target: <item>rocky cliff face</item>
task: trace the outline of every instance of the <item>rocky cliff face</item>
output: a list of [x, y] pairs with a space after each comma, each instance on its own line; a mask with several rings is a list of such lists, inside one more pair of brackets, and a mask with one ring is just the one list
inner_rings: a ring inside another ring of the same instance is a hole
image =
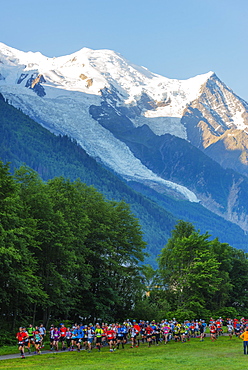
[[225, 168], [231, 168], [248, 176], [248, 104], [243, 100], [237, 96], [224, 84], [220, 81], [216, 75], [212, 75], [203, 85], [201, 89], [201, 93], [199, 97], [188, 105], [183, 114], [181, 121], [185, 126], [187, 131], [187, 137], [189, 141], [219, 163]]

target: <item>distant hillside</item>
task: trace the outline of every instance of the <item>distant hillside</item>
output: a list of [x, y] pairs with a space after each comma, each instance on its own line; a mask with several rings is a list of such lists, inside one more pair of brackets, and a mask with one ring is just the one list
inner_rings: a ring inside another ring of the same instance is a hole
[[107, 169], [90, 157], [86, 153], [76, 142], [65, 136], [56, 136], [12, 106], [8, 105], [0, 95], [0, 159], [6, 162], [11, 162], [11, 171], [25, 163], [38, 172], [43, 179], [47, 180], [56, 176], [62, 176], [72, 180], [79, 178], [88, 185], [92, 185], [109, 199], [124, 200], [130, 205], [133, 212], [139, 219], [144, 233], [144, 240], [148, 243], [147, 250], [150, 255], [146, 262], [154, 265], [156, 256], [165, 244], [177, 220], [182, 219], [192, 222], [202, 232], [208, 231], [214, 237], [218, 237], [223, 242], [227, 242], [237, 248], [246, 249], [247, 238], [239, 227], [228, 222], [208, 211], [198, 204], [185, 201], [177, 201], [169, 197], [151, 190], [143, 185], [134, 182], [126, 183], [115, 174]]

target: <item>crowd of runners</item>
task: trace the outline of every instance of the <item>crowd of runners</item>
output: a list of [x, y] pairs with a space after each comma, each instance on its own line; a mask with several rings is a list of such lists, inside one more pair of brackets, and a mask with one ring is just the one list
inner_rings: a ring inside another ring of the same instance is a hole
[[170, 321], [162, 320], [160, 323], [143, 321], [138, 322], [127, 320], [121, 324], [117, 323], [109, 324], [104, 323], [88, 324], [90, 325], [75, 324], [71, 327], [67, 327], [62, 323], [58, 326], [51, 325], [47, 332], [43, 324], [35, 327], [31, 324], [27, 327], [20, 327], [16, 336], [21, 357], [25, 359], [25, 350], [30, 354], [33, 349], [35, 354], [41, 354], [41, 351], [44, 346], [44, 341], [49, 339], [50, 347], [50, 351], [76, 351], [87, 350], [89, 353], [94, 348], [99, 351], [105, 346], [112, 352], [128, 345], [132, 348], [139, 347], [141, 343], [146, 344], [149, 348], [152, 345], [166, 344], [172, 340], [179, 342], [184, 342], [188, 341], [192, 338], [198, 338], [202, 342], [206, 336], [206, 330], [208, 331], [212, 341], [217, 340], [218, 336], [224, 335], [224, 327], [231, 340], [234, 334], [238, 338], [248, 327], [248, 320], [244, 319], [226, 319], [224, 323], [222, 318], [215, 320], [211, 318], [207, 324], [204, 320], [195, 320], [191, 321], [187, 320], [182, 323], [180, 323], [174, 319]]

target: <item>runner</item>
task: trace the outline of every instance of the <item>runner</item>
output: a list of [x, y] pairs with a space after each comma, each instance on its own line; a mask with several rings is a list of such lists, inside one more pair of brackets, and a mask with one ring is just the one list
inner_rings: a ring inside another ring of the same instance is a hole
[[95, 334], [94, 329], [92, 325], [93, 324], [90, 324], [87, 329], [87, 339], [88, 337], [87, 342], [88, 352], [91, 352], [92, 348], [92, 342], [93, 344]]
[[103, 331], [102, 340], [102, 346], [106, 346], [108, 345], [107, 338], [107, 334], [108, 326], [103, 323], [101, 327]]
[[186, 338], [187, 340], [186, 335], [186, 330], [185, 325], [182, 325], [180, 329], [180, 332], [181, 336], [180, 334], [181, 340], [181, 342], [184, 342], [182, 343], [186, 342]]
[[102, 346], [102, 336], [104, 335], [104, 331], [103, 330], [100, 326], [99, 324], [96, 324], [95, 334], [96, 338], [96, 349], [97, 347], [98, 351], [100, 351]]
[[222, 321], [221, 316], [216, 322], [215, 324], [217, 328], [217, 336], [219, 336], [223, 333], [222, 328]]
[[232, 324], [227, 324], [227, 331], [230, 339], [232, 339], [232, 337], [234, 333], [234, 328]]
[[77, 350], [79, 353], [82, 347], [82, 345], [84, 338], [84, 330], [79, 326], [81, 325], [78, 325], [76, 330], [77, 330], [77, 340], [76, 342]]
[[165, 345], [166, 344], [168, 343], [169, 339], [169, 334], [171, 329], [169, 325], [166, 322], [162, 328], [162, 332]]
[[189, 322], [190, 333], [191, 337], [195, 337], [195, 330], [196, 326], [194, 321], [193, 320], [190, 324]]
[[74, 344], [77, 348], [78, 346], [79, 340], [78, 335], [79, 333], [77, 328], [74, 324], [74, 327], [72, 329], [71, 341], [71, 345], [70, 350], [73, 351], [74, 349]]
[[156, 338], [155, 333], [156, 325], [154, 320], [153, 320], [150, 325], [152, 329], [152, 341], [155, 345], [155, 340]]
[[112, 327], [113, 326], [109, 326], [106, 333], [107, 335], [108, 342], [110, 350], [110, 352], [113, 352], [114, 348], [115, 350], [114, 345], [114, 341], [116, 333], [115, 332]]
[[140, 325], [139, 323], [140, 327], [140, 333], [142, 342], [143, 344], [146, 340], [146, 336], [145, 329], [147, 325], [146, 324], [144, 321], [141, 321]]
[[133, 326], [129, 329], [129, 333], [131, 341], [131, 348], [132, 348], [136, 345], [137, 348], [138, 346], [138, 345], [136, 341], [136, 338], [139, 332], [135, 326]]
[[28, 326], [27, 330], [29, 337], [29, 339], [28, 337], [29, 341], [28, 346], [30, 350], [31, 344], [34, 345], [34, 333], [35, 329], [32, 324], [29, 324], [29, 328]]
[[34, 354], [36, 354], [40, 355], [41, 353], [41, 342], [42, 338], [38, 327], [36, 327], [36, 329], [34, 333], [34, 338], [35, 350]]
[[50, 350], [52, 351], [53, 350], [53, 346], [54, 336], [53, 337], [54, 329], [54, 325], [52, 324], [49, 331], [50, 335]]
[[29, 335], [25, 327], [23, 327], [22, 330], [26, 335], [26, 338], [24, 340], [24, 348], [25, 348], [27, 349], [29, 354], [31, 353], [31, 351], [29, 345]]
[[212, 322], [210, 325], [209, 330], [210, 328], [210, 336], [212, 341], [214, 341], [218, 338], [216, 338], [217, 328], [215, 324], [215, 322]]
[[60, 337], [59, 342], [61, 342], [61, 350], [64, 351], [66, 350], [65, 342], [66, 340], [66, 335], [67, 329], [64, 324], [61, 323], [60, 326]]
[[160, 325], [155, 325], [155, 329], [153, 330], [155, 338], [156, 345], [158, 346], [160, 342], [161, 330], [159, 326]]
[[27, 337], [28, 340], [28, 333], [24, 331], [22, 327], [21, 328], [20, 326], [19, 331], [16, 335], [16, 337], [18, 341], [18, 348], [20, 352], [22, 360], [23, 359], [25, 358], [24, 349], [25, 342], [24, 342]]
[[41, 335], [41, 347], [44, 347], [44, 343], [42, 342], [44, 342], [44, 338], [46, 334], [46, 330], [44, 326], [42, 325], [44, 324], [40, 324], [39, 331]]
[[148, 325], [145, 329], [146, 336], [148, 344], [148, 347], [150, 347], [152, 342], [152, 334], [153, 330], [150, 325], [149, 323]]
[[86, 349], [88, 345], [88, 335], [87, 337], [88, 333], [87, 328], [88, 327], [86, 324], [82, 330], [84, 334], [83, 340], [83, 344], [85, 348]]
[[174, 338], [175, 342], [181, 341], [181, 334], [180, 329], [181, 331], [181, 325], [177, 323], [174, 328]]
[[53, 333], [53, 348], [55, 348], [55, 351], [58, 351], [58, 346], [60, 338], [60, 332], [57, 327], [55, 327]]
[[126, 324], [124, 323], [122, 324], [122, 328], [121, 330], [123, 334], [123, 344], [125, 345], [127, 343], [128, 329]]
[[195, 337], [198, 337], [199, 335], [199, 321], [197, 320], [196, 319], [194, 333]]
[[235, 331], [235, 333], [236, 337], [240, 336], [241, 330], [241, 323], [240, 322], [236, 322]]
[[200, 341], [203, 341], [205, 336], [205, 328], [202, 322], [200, 322], [199, 325], [200, 339]]

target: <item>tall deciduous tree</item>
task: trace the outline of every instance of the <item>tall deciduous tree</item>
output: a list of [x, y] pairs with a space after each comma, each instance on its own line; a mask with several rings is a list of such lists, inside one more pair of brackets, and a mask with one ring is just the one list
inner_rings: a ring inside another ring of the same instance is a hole
[[[65, 317], [70, 314], [76, 300], [75, 296], [78, 286], [82, 286], [82, 280], [78, 280], [78, 274], [84, 267], [85, 251], [83, 247], [85, 230], [87, 225], [87, 217], [80, 206], [80, 202], [76, 191], [70, 182], [62, 178], [57, 178], [51, 181], [47, 184], [42, 182], [36, 172], [26, 167], [22, 167], [15, 173], [15, 177], [20, 187], [21, 196], [30, 216], [36, 221], [36, 240], [39, 247], [34, 250], [31, 246], [39, 265], [38, 275], [41, 279], [43, 291], [47, 294], [47, 299], [45, 303], [39, 302], [34, 305], [34, 309], [43, 310], [43, 322], [46, 324], [51, 314]], [[86, 275], [85, 276], [83, 282], [87, 282]]]
[[228, 305], [234, 308], [240, 316], [241, 315], [247, 317], [248, 313], [248, 254], [241, 250], [235, 249], [237, 248], [232, 248], [232, 256], [231, 263], [232, 267], [229, 275], [232, 286], [231, 294], [229, 294]]
[[0, 288], [1, 292], [0, 297], [0, 309], [5, 318], [5, 323], [11, 320], [13, 326], [15, 326], [17, 315], [30, 315], [30, 305], [40, 297], [42, 301], [45, 297], [39, 284], [40, 282], [37, 273], [38, 267], [30, 246], [36, 244], [35, 237], [35, 222], [27, 216], [21, 199], [20, 199], [18, 187], [13, 178], [10, 174], [8, 166], [0, 162]]
[[89, 289], [82, 291], [84, 306], [88, 309], [88, 313], [84, 311], [86, 316], [88, 314], [94, 317], [101, 317], [107, 319], [115, 317], [125, 317], [128, 310], [134, 302], [137, 289], [140, 289], [140, 278], [138, 264], [143, 260], [145, 243], [142, 239], [142, 233], [140, 227], [136, 218], [131, 214], [130, 209], [124, 202], [114, 202], [108, 201], [92, 187], [88, 187], [79, 181], [75, 181], [75, 186], [81, 195], [81, 204], [89, 219], [88, 232], [85, 243], [88, 252], [86, 257], [86, 261], [90, 267], [90, 272], [91, 276]]
[[212, 301], [221, 284], [226, 284], [226, 274], [220, 275], [220, 268], [221, 264], [216, 257], [216, 253], [212, 247], [212, 242], [208, 240], [209, 234], [200, 235], [194, 228], [192, 224], [182, 221], [180, 221], [173, 232], [171, 237], [160, 255], [159, 262], [160, 273], [168, 294], [169, 299], [173, 308], [174, 301], [174, 309], [187, 309], [192, 311], [201, 316], [206, 310], [211, 308]]

